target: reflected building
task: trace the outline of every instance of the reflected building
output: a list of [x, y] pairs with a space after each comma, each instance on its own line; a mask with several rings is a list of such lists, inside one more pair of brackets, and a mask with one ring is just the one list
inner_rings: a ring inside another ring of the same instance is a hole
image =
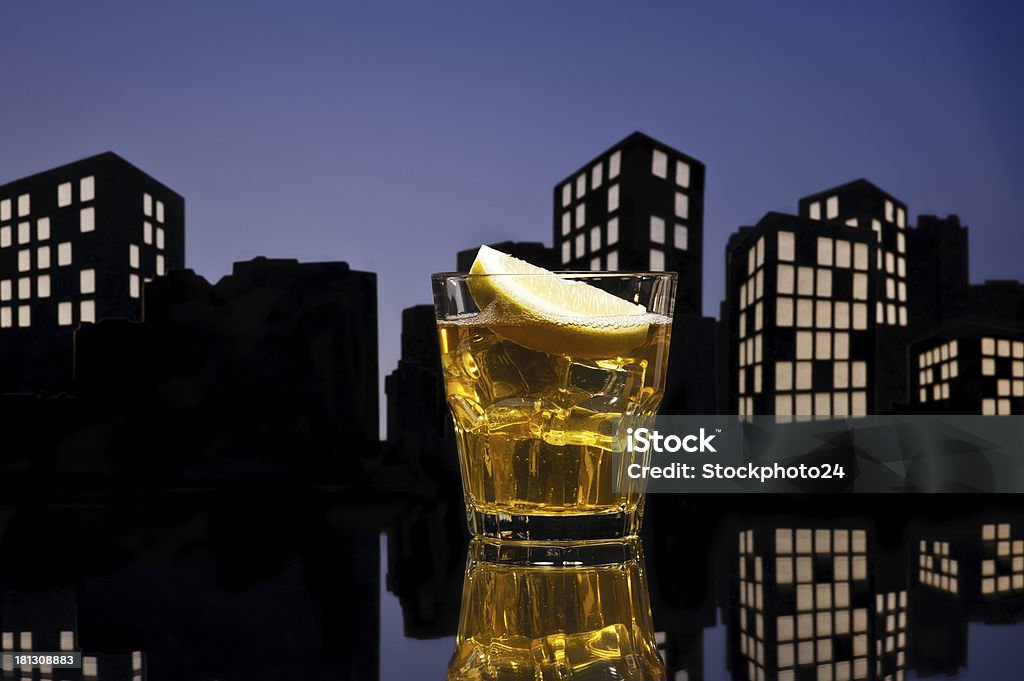
[[73, 365], [72, 343], [76, 327], [105, 318], [141, 319], [143, 283], [172, 269], [184, 267], [184, 201], [181, 196], [115, 154], [106, 152], [0, 186], [0, 392], [67, 391], [72, 387]]
[[[77, 597], [75, 588], [63, 587], [39, 592], [4, 592], [0, 598], [0, 652], [51, 654], [82, 652], [78, 638]], [[11, 665], [5, 665], [0, 672], [0, 678], [22, 681], [143, 681], [147, 678], [145, 652], [137, 651], [109, 654], [83, 651], [80, 669], [43, 665], [34, 669], [16, 669]]]
[[[766, 526], [738, 533], [738, 570], [734, 578], [734, 609], [729, 615], [729, 652], [733, 677], [747, 681], [845, 681], [874, 678], [879, 668], [871, 640], [878, 637], [875, 629], [876, 599], [869, 571], [868, 540], [866, 529], [817, 527], [819, 528]], [[903, 673], [900, 669], [891, 678], [902, 681]]]

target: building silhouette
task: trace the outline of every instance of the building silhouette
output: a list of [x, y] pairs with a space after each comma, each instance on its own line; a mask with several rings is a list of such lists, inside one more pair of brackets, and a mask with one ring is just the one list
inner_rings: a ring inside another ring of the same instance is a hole
[[48, 391], [53, 392], [70, 390], [73, 373], [72, 348], [74, 330], [81, 324], [107, 318], [140, 319], [143, 283], [184, 265], [184, 198], [115, 154], [107, 152], [0, 186], [0, 392]]
[[927, 334], [943, 323], [967, 314], [969, 293], [969, 227], [961, 225], [959, 217], [954, 215], [943, 218], [932, 215], [918, 215], [916, 226], [907, 231], [907, 250], [913, 255], [908, 262], [908, 287], [910, 320], [918, 336]]
[[727, 249], [726, 319], [729, 353], [727, 362], [728, 412], [741, 415], [776, 414], [785, 417], [819, 415], [839, 416], [871, 414], [875, 407], [875, 377], [873, 369], [876, 341], [871, 316], [877, 297], [877, 240], [873, 231], [779, 213], [768, 213], [753, 227], [742, 228], [730, 238]]
[[700, 315], [702, 311], [703, 206], [705, 169], [703, 163], [639, 132], [635, 132], [611, 147], [554, 186], [553, 243], [563, 268], [576, 270], [675, 271], [679, 276], [676, 301], [676, 314]]
[[[232, 273], [213, 285], [189, 270], [174, 271], [145, 286], [145, 322], [109, 320], [80, 329], [76, 343], [76, 389], [83, 406], [96, 414], [100, 435], [70, 434], [65, 451], [102, 452], [114, 471], [155, 481], [194, 480], [234, 482], [280, 475], [320, 482], [363, 479], [379, 460], [376, 295], [376, 275], [350, 269], [345, 262], [309, 263], [258, 258], [235, 264]], [[137, 456], [144, 442], [146, 457]]]

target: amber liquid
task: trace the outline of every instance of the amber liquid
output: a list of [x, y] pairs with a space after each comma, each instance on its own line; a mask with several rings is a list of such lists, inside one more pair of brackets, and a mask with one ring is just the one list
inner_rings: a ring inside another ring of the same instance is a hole
[[642, 487], [624, 475], [625, 466], [633, 460], [625, 449], [626, 429], [644, 424], [654, 415], [662, 398], [669, 347], [669, 319], [653, 315], [645, 341], [620, 356], [581, 356], [540, 352], [506, 339], [470, 315], [453, 322], [439, 321], [440, 346], [447, 396], [458, 439], [462, 477], [471, 525], [479, 533], [506, 538], [532, 538], [473, 526], [474, 515], [494, 519], [499, 526], [502, 518], [607, 514], [626, 514], [625, 535], [634, 533], [637, 521], [631, 519], [642, 502]]
[[449, 664], [447, 681], [510, 681], [620, 679], [630, 681], [663, 680], [666, 672], [656, 647], [642, 560], [637, 548], [622, 562], [592, 567], [546, 567], [493, 564], [481, 559], [479, 541], [470, 546], [456, 650]]

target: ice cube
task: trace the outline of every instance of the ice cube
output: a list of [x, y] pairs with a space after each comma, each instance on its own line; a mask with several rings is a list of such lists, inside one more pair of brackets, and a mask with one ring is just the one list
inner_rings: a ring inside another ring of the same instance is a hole
[[565, 389], [574, 392], [585, 392], [593, 397], [598, 395], [627, 398], [642, 387], [645, 377], [645, 363], [635, 363], [619, 364], [612, 362], [577, 362], [569, 364]]
[[551, 419], [553, 414], [559, 410], [556, 406], [540, 398], [520, 397], [502, 399], [487, 407], [485, 411], [485, 416], [488, 432], [494, 434], [498, 433], [513, 436], [527, 436], [538, 437]]
[[464, 340], [458, 347], [459, 364], [466, 376], [474, 380], [476, 389], [483, 403], [488, 404], [507, 398], [536, 394], [557, 385], [557, 377], [552, 356], [527, 349], [489, 334], [477, 334]]
[[464, 431], [471, 432], [476, 431], [486, 424], [485, 411], [476, 401], [465, 395], [449, 395], [448, 400], [449, 407], [457, 427]]
[[643, 678], [639, 673], [640, 664], [628, 630], [623, 624], [614, 624], [595, 631], [576, 633], [558, 633], [536, 639], [530, 645], [539, 678], [545, 681], [624, 681]]
[[617, 411], [603, 411], [607, 406], [607, 398], [588, 398], [567, 410], [560, 410], [552, 415], [549, 424], [542, 434], [543, 439], [550, 445], [577, 445], [592, 446], [608, 451], [623, 451], [625, 442], [625, 428], [621, 413]]

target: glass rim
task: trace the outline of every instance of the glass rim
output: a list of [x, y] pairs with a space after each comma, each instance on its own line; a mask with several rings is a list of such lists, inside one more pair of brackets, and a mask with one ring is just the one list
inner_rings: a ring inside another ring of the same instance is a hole
[[566, 270], [559, 270], [536, 273], [485, 273], [447, 272], [435, 273], [430, 276], [433, 281], [441, 281], [451, 279], [514, 277], [541, 277], [553, 274], [562, 278], [590, 278], [599, 279], [622, 278], [659, 278], [678, 279], [678, 273], [673, 271], [616, 271]]

